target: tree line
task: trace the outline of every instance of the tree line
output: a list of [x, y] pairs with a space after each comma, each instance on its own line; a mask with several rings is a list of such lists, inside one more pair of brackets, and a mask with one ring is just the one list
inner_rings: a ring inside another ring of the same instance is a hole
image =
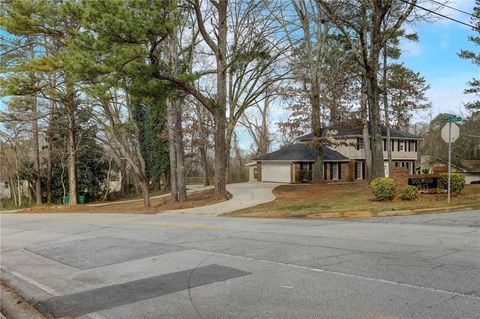
[[[270, 150], [273, 138], [270, 116], [272, 104], [281, 104], [291, 115], [289, 119], [278, 124], [282, 142], [287, 143], [303, 132], [312, 131], [315, 154], [313, 181], [320, 182], [323, 178], [322, 149], [330, 144], [326, 128], [331, 125], [353, 125], [363, 129], [369, 179], [384, 175], [381, 126], [403, 128], [410, 127], [412, 111], [430, 108], [425, 94], [429, 87], [422, 75], [399, 63], [401, 38], [418, 42], [418, 36], [407, 32], [406, 24], [426, 18], [418, 8], [416, 0], [407, 1], [387, 0], [372, 1], [274, 0], [269, 1], [131, 0], [65, 1], [33, 0], [4, 0], [0, 5], [1, 71], [0, 94], [8, 110], [1, 113], [2, 128], [0, 138], [2, 165], [11, 185], [20, 190], [22, 180], [28, 181], [28, 187], [37, 204], [63, 202], [67, 194], [71, 205], [78, 203], [80, 193], [88, 194], [93, 199], [110, 197], [108, 184], [112, 178], [118, 179], [123, 197], [134, 191], [142, 193], [145, 207], [150, 205], [149, 193], [169, 188], [173, 201], [187, 201], [187, 174], [201, 174], [203, 184], [208, 185], [212, 176], [217, 200], [227, 196], [226, 183], [244, 178], [242, 171], [246, 157], [240, 146], [239, 128], [249, 134], [255, 146], [250, 155], [264, 154]], [[22, 204], [21, 193], [12, 191], [17, 206]], [[469, 52], [462, 52], [462, 57], [473, 58]]]

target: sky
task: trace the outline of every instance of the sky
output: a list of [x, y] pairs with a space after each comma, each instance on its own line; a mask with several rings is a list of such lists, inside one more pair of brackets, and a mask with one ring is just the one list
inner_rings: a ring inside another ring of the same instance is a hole
[[[432, 109], [417, 116], [416, 121], [427, 121], [432, 117], [443, 112], [459, 114], [465, 113], [464, 103], [473, 100], [473, 96], [462, 93], [466, 87], [466, 83], [474, 77], [480, 77], [480, 70], [469, 60], [460, 59], [457, 54], [462, 49], [479, 50], [466, 38], [474, 34], [471, 28], [445, 19], [440, 19], [430, 22], [423, 22], [410, 26], [419, 36], [419, 42], [401, 41], [402, 55], [400, 59], [405, 65], [413, 70], [422, 74], [431, 87], [427, 95], [432, 104]], [[467, 12], [473, 12], [474, 0], [450, 0], [449, 5]], [[470, 16], [445, 8], [440, 13], [470, 24]]]

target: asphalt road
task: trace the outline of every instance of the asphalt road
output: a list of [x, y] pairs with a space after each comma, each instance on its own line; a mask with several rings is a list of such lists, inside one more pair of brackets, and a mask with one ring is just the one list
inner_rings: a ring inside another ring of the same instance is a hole
[[54, 318], [65, 316], [96, 319], [169, 318], [458, 318], [480, 318], [480, 211], [472, 212], [341, 221], [252, 219], [219, 217], [183, 214], [153, 215], [1, 214], [1, 254], [2, 278], [16, 286], [21, 293]]

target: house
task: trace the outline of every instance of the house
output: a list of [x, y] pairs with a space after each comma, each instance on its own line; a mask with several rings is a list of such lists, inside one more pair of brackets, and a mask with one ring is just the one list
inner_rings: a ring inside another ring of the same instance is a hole
[[10, 198], [11, 194], [10, 186], [8, 181], [0, 179], [0, 199], [6, 198]]
[[[297, 143], [284, 147], [279, 150], [261, 156], [248, 163], [250, 181], [293, 183], [299, 183], [308, 180], [312, 170], [315, 156], [313, 149], [309, 144], [313, 138], [312, 133], [301, 136], [297, 139]], [[332, 181], [349, 181], [365, 179], [365, 156], [362, 130], [353, 128], [332, 127], [327, 130], [327, 138], [332, 146], [323, 147], [323, 171], [325, 180]], [[412, 175], [415, 171], [418, 155], [418, 142], [420, 138], [412, 134], [394, 129], [390, 129], [392, 157], [395, 167], [405, 167]], [[382, 127], [385, 173], [388, 177], [387, 152], [387, 128]]]
[[[468, 184], [476, 183], [480, 183], [480, 159], [471, 159], [469, 160], [460, 160], [459, 163], [451, 165], [451, 169], [453, 173], [459, 173], [465, 176], [465, 183]], [[422, 163], [422, 171], [432, 174], [448, 173], [448, 162], [438, 158], [433, 160], [426, 158]]]

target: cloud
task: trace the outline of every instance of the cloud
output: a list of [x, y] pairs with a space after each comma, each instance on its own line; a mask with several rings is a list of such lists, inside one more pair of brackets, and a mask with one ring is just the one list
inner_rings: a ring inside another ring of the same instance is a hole
[[401, 50], [403, 55], [410, 56], [418, 56], [422, 55], [423, 51], [423, 48], [420, 42], [416, 42], [407, 40], [401, 40], [400, 44], [400, 48]]
[[[471, 15], [466, 14], [459, 11], [463, 11], [469, 13], [473, 13], [474, 1], [472, 0], [436, 0], [434, 1], [429, 0], [418, 3], [422, 6], [437, 13], [466, 23], [470, 23]], [[433, 14], [428, 15], [430, 18], [438, 20], [439, 23], [449, 24], [450, 23], [457, 23], [453, 21], [445, 18], [443, 18]], [[445, 3], [446, 6], [442, 6], [436, 2]]]
[[474, 101], [476, 97], [472, 94], [464, 94], [464, 91], [467, 86], [467, 82], [473, 78], [475, 74], [466, 72], [460, 72], [454, 76], [456, 77], [438, 77], [429, 81], [431, 85], [431, 89], [428, 91], [427, 96], [432, 103], [432, 110], [424, 113], [425, 114], [418, 115], [416, 121], [428, 120], [430, 117], [434, 117], [440, 113], [447, 113], [462, 114], [466, 113], [465, 104], [469, 102]]

